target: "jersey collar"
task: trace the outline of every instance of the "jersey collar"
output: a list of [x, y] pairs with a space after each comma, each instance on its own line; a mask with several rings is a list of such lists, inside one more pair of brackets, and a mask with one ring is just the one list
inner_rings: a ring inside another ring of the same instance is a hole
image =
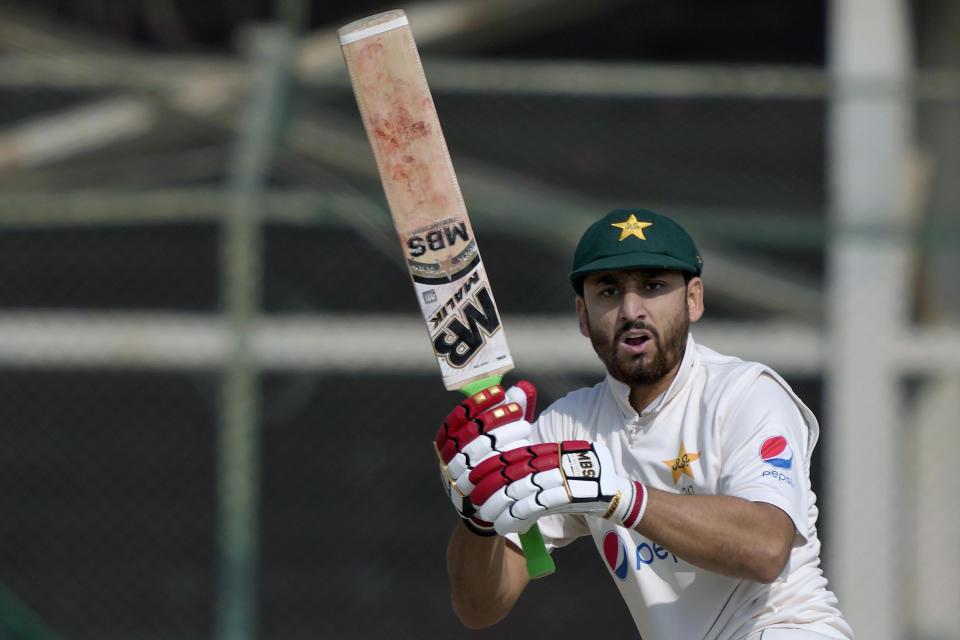
[[[645, 417], [656, 415], [674, 398], [690, 379], [699, 359], [696, 352], [696, 346], [692, 334], [688, 334], [688, 338], [684, 354], [678, 371], [671, 384], [666, 391], [656, 398], [639, 415]], [[624, 417], [628, 421], [638, 416], [629, 401], [629, 386], [613, 377], [608, 371], [606, 378], [607, 385], [615, 399], [620, 410]]]

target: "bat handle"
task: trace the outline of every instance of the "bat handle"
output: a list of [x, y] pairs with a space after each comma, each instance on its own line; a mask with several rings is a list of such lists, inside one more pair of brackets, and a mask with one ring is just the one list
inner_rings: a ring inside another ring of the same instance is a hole
[[[538, 526], [535, 524], [526, 532], [519, 534], [521, 545], [526, 561], [527, 570], [531, 579], [536, 579], [551, 574], [555, 571], [555, 564], [546, 549]], [[478, 380], [462, 388], [461, 391], [468, 397], [480, 391], [500, 383], [502, 379], [502, 375], [497, 375]]]

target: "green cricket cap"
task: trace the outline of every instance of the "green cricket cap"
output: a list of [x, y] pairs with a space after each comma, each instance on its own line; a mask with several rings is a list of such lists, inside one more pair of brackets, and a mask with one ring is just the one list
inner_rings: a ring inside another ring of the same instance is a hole
[[668, 217], [643, 209], [619, 209], [611, 212], [591, 225], [582, 236], [574, 253], [573, 268], [569, 276], [570, 281], [577, 293], [582, 294], [583, 279], [587, 274], [600, 271], [640, 268], [676, 269], [698, 276], [702, 273], [702, 259], [691, 237], [681, 226]]

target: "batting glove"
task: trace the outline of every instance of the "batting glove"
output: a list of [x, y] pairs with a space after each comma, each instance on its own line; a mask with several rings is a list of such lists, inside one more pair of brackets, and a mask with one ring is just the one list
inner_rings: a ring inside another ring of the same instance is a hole
[[500, 534], [527, 531], [541, 516], [562, 513], [576, 513], [604, 518], [630, 529], [640, 522], [646, 508], [647, 494], [642, 484], [619, 475], [616, 471], [609, 450], [601, 442], [564, 441], [560, 442], [519, 447], [484, 461], [470, 473], [469, 480], [475, 487], [470, 496], [481, 520], [494, 522], [495, 531]]
[[477, 510], [470, 497], [475, 485], [470, 480], [470, 473], [484, 460], [519, 446], [527, 446], [536, 402], [536, 389], [530, 382], [522, 381], [506, 391], [499, 385], [491, 387], [468, 398], [449, 414], [438, 431], [434, 444], [440, 466], [442, 483], [457, 512], [471, 531], [480, 535], [496, 535], [493, 524], [478, 517]]

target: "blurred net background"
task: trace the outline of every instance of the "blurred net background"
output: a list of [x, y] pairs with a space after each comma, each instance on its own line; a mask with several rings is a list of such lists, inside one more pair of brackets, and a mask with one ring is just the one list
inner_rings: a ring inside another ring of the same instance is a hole
[[[429, 439], [455, 397], [441, 390], [336, 41], [337, 26], [390, 7], [369, 1], [334, 9], [321, 2], [77, 2], [0, 1], [0, 638], [443, 638], [464, 636], [449, 607], [443, 554], [453, 517], [438, 485]], [[669, 214], [690, 228], [704, 252], [708, 317], [694, 331], [700, 343], [777, 367], [821, 418], [822, 434], [813, 467], [826, 569], [843, 607], [863, 638], [959, 638], [960, 557], [955, 475], [960, 389], [960, 256], [960, 8], [951, 0], [752, 3], [519, 1], [420, 3], [406, 5], [519, 369], [541, 389], [540, 406], [601, 376], [599, 365], [577, 332], [566, 274], [575, 239], [593, 218], [613, 208], [648, 207]], [[578, 636], [604, 628], [629, 638], [634, 627], [594, 548], [585, 541], [557, 554], [558, 574], [533, 584], [505, 623], [471, 637]], [[847, 8], [876, 29], [892, 13], [903, 20], [874, 38], [876, 71], [849, 81], [829, 73], [828, 51], [846, 51], [838, 27]]]

